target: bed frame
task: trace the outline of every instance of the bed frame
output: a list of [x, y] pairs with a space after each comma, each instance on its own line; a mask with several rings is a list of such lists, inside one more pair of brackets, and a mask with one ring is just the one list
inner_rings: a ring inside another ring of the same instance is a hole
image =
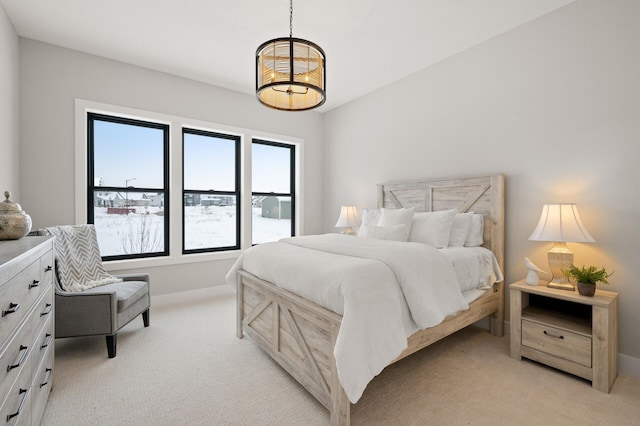
[[[237, 275], [237, 336], [242, 339], [244, 331], [249, 336], [330, 411], [331, 425], [350, 425], [350, 403], [338, 379], [333, 352], [342, 316], [240, 269]], [[415, 207], [416, 211], [436, 211], [456, 208], [460, 212], [473, 212], [484, 214], [484, 246], [494, 253], [503, 272], [504, 269], [504, 176], [499, 174], [488, 176], [397, 182], [378, 185], [378, 207], [392, 208]], [[408, 338], [408, 346], [393, 362], [397, 361], [489, 315], [491, 332], [495, 336], [503, 336], [504, 308], [504, 282], [494, 284], [493, 289], [470, 304], [469, 309], [447, 318], [439, 325], [416, 332]]]

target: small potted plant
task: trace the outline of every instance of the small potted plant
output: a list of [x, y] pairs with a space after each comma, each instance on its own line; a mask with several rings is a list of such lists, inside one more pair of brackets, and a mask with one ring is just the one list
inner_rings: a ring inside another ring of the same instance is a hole
[[599, 268], [593, 265], [587, 267], [585, 266], [579, 267], [572, 265], [567, 269], [563, 270], [566, 277], [570, 279], [572, 278], [576, 280], [579, 294], [586, 296], [593, 296], [595, 293], [597, 283], [609, 284], [608, 279], [614, 272], [608, 273], [604, 267]]

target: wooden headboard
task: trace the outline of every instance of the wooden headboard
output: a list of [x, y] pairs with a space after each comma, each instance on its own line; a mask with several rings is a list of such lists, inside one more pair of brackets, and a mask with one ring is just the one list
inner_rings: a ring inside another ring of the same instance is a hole
[[504, 271], [504, 176], [500, 174], [483, 176], [455, 178], [405, 181], [378, 184], [378, 208], [407, 208], [414, 207], [417, 212], [425, 212], [452, 209], [456, 209], [460, 212], [472, 212], [484, 215], [484, 246], [493, 252], [503, 272]]

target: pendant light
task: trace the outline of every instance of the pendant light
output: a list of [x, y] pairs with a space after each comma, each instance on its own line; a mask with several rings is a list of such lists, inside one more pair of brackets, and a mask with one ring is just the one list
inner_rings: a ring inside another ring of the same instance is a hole
[[325, 88], [326, 84], [326, 61], [324, 51], [313, 42], [293, 37], [292, 32], [293, 0], [290, 0], [290, 32], [289, 37], [276, 38], [261, 44], [256, 51], [256, 96], [262, 104], [275, 109], [287, 111], [301, 111], [308, 110], [321, 106], [326, 100]]

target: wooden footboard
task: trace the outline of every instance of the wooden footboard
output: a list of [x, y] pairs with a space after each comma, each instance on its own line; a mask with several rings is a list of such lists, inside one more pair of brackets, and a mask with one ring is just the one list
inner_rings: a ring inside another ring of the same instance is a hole
[[[350, 403], [339, 381], [333, 352], [342, 317], [307, 300], [256, 277], [245, 271], [239, 271], [237, 278], [237, 336], [242, 339], [244, 331], [266, 352], [330, 411], [331, 425], [350, 425]], [[496, 283], [493, 290], [470, 304], [469, 310], [446, 318], [441, 324], [415, 333], [408, 340], [408, 347], [394, 362], [403, 358], [485, 317], [491, 316], [491, 333], [502, 337], [504, 314], [504, 283]]]
[[331, 425], [349, 425], [350, 403], [338, 379], [333, 351], [342, 317], [311, 302], [243, 271], [239, 271], [237, 278], [237, 334], [241, 339], [244, 331], [264, 350], [330, 411]]

